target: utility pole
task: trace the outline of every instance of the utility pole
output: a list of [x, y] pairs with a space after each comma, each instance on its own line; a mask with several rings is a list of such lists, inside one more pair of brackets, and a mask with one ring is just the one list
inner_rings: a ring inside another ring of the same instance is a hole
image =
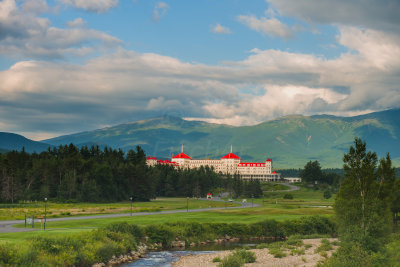
[[46, 229], [46, 225], [47, 215], [47, 204], [46, 206], [47, 202], [47, 198], [44, 198], [45, 202], [45, 214], [44, 227], [44, 231]]
[[132, 207], [133, 201], [133, 197], [130, 197], [131, 203], [131, 217], [132, 215]]

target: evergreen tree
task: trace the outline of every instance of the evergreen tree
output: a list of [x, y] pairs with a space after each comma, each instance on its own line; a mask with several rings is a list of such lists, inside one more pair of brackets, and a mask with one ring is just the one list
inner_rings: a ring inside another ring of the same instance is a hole
[[324, 179], [323, 178], [324, 174], [321, 169], [319, 162], [317, 160], [315, 161], [310, 161], [305, 165], [303, 170], [301, 170], [300, 175], [300, 176], [304, 182], [311, 183], [319, 182]]

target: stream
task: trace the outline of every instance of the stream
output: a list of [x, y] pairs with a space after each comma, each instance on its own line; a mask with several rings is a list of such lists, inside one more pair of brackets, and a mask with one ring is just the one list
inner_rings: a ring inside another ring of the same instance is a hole
[[145, 258], [140, 259], [134, 262], [122, 265], [124, 267], [142, 267], [146, 266], [163, 267], [170, 267], [172, 263], [178, 260], [181, 256], [212, 253], [219, 251], [226, 250], [231, 250], [236, 248], [240, 248], [244, 246], [247, 246], [251, 248], [255, 248], [257, 244], [261, 243], [265, 243], [269, 241], [250, 241], [247, 243], [243, 242], [237, 243], [233, 242], [217, 243], [213, 243], [194, 247], [178, 249], [174, 250], [162, 251], [151, 251], [147, 253]]

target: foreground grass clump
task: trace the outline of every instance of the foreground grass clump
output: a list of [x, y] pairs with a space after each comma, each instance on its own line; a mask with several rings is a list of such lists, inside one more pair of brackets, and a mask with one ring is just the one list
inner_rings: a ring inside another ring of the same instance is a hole
[[[295, 220], [280, 222], [268, 220], [251, 224], [239, 223], [196, 223], [190, 222], [170, 223], [140, 226], [124, 222], [111, 224], [92, 231], [60, 235], [47, 235], [52, 232], [39, 233], [35, 236], [15, 244], [6, 243], [0, 244], [0, 266], [89, 266], [99, 262], [107, 262], [114, 256], [126, 254], [137, 249], [140, 242], [165, 248], [170, 247], [173, 240], [178, 239], [187, 243], [225, 238], [226, 236], [243, 238], [256, 237], [271, 237], [282, 240], [293, 233], [303, 234], [334, 234], [335, 230], [333, 222], [329, 218], [317, 216], [315, 217], [305, 217]], [[249, 262], [253, 260], [251, 252], [244, 249], [234, 253], [235, 257], [221, 262]], [[287, 246], [293, 246], [300, 243], [296, 240], [289, 239]], [[220, 265], [224, 266], [235, 266], [233, 265]]]
[[302, 240], [297, 236], [291, 236], [285, 241], [276, 242], [267, 244], [263, 243], [256, 246], [257, 249], [261, 249], [268, 248], [270, 254], [274, 255], [275, 258], [282, 258], [287, 256], [287, 252], [291, 251], [290, 252], [291, 255], [304, 255], [305, 253], [306, 248]]
[[21, 266], [90, 266], [95, 263], [100, 262], [105, 262], [112, 258], [113, 255], [121, 255], [137, 249], [137, 244], [142, 235], [140, 230], [134, 226], [124, 225], [120, 227], [116, 226], [94, 230], [90, 232], [82, 233], [59, 237], [36, 237], [23, 244], [0, 244], [0, 265]]
[[241, 250], [235, 250], [235, 252], [225, 257], [218, 266], [219, 267], [238, 267], [242, 266], [246, 263], [253, 263], [256, 261], [256, 257], [254, 252], [248, 251], [244, 249], [239, 249]]

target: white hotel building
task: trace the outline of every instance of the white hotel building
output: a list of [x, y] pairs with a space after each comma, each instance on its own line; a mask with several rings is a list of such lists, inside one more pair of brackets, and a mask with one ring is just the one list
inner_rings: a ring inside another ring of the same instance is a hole
[[219, 173], [232, 175], [237, 174], [243, 179], [250, 180], [250, 179], [264, 181], [278, 181], [280, 178], [280, 174], [272, 170], [272, 160], [268, 159], [264, 162], [241, 162], [241, 158], [232, 153], [232, 148], [230, 153], [224, 156], [220, 159], [193, 159], [184, 153], [182, 148], [182, 152], [177, 155], [172, 157], [171, 161], [167, 160], [158, 160], [154, 157], [147, 157], [147, 166], [154, 166], [158, 164], [175, 166], [177, 168], [190, 168], [188, 169], [198, 168], [207, 166], [214, 169], [215, 172]]

